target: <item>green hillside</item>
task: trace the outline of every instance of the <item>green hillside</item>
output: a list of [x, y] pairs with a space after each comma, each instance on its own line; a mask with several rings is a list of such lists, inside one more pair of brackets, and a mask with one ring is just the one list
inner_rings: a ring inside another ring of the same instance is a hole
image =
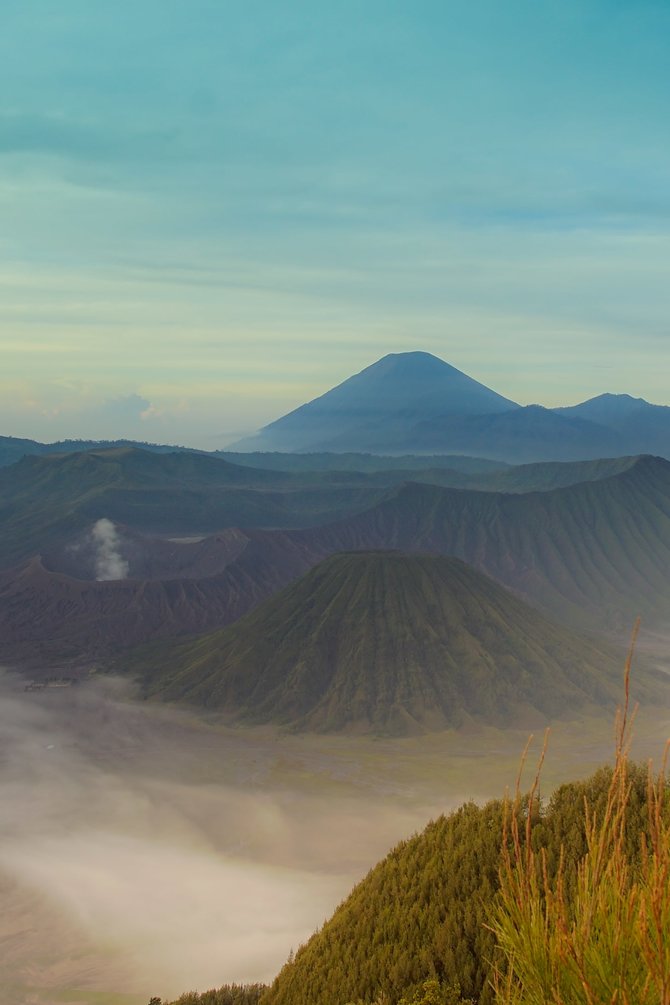
[[[349, 1002], [371, 1003], [381, 1001], [394, 1005], [404, 996], [409, 1000], [427, 979], [435, 978], [443, 987], [458, 986], [463, 997], [483, 1005], [492, 1005], [496, 998], [489, 983], [495, 950], [494, 936], [487, 926], [491, 922], [499, 881], [503, 835], [503, 803], [495, 801], [480, 807], [471, 803], [430, 823], [422, 833], [402, 842], [363, 879], [331, 917], [287, 963], [261, 999], [261, 1005], [345, 1005]], [[548, 875], [554, 877], [562, 850], [565, 857], [567, 890], [573, 890], [576, 863], [586, 854], [584, 799], [596, 813], [602, 813], [612, 775], [611, 769], [602, 769], [588, 780], [561, 786], [532, 821], [532, 846], [536, 852], [546, 848]], [[631, 790], [627, 805], [626, 851], [631, 861], [639, 861], [642, 835], [647, 831], [647, 773], [644, 767], [630, 766], [628, 777]], [[429, 1001], [455, 1001], [446, 997]]]
[[302, 730], [330, 731], [348, 729], [396, 734], [462, 724], [468, 715], [503, 724], [519, 714], [550, 716], [579, 707], [587, 701], [606, 702], [616, 686], [621, 658], [584, 641], [554, 625], [491, 580], [456, 559], [380, 552], [339, 554], [328, 559], [247, 616], [221, 631], [197, 639], [149, 650], [129, 665], [143, 674], [146, 693], [230, 711], [247, 721], [276, 723]]
[[467, 486], [470, 476], [441, 466], [422, 471], [398, 469], [361, 471], [265, 470], [256, 466], [235, 464], [217, 455], [194, 452], [157, 452], [127, 446], [40, 456], [26, 456], [13, 465], [0, 468], [0, 516], [4, 531], [0, 544], [0, 568], [12, 565], [59, 545], [101, 517], [141, 530], [157, 533], [210, 533], [229, 527], [301, 528], [324, 524], [366, 509], [385, 497], [389, 489], [415, 477], [432, 485]]

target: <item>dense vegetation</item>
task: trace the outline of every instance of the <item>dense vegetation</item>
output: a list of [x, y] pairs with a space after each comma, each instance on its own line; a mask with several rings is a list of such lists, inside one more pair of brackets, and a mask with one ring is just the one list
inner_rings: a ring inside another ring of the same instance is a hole
[[[594, 822], [604, 822], [607, 834], [612, 817], [612, 792], [620, 791], [618, 770], [606, 768], [585, 781], [562, 785], [544, 806], [524, 798], [514, 805], [498, 800], [479, 807], [471, 803], [429, 824], [423, 833], [399, 844], [353, 891], [325, 925], [292, 957], [260, 999], [261, 1005], [345, 1005], [350, 1002], [386, 1005], [492, 1005], [497, 1001], [543, 1005], [547, 1001], [609, 1005], [610, 998], [505, 997], [505, 980], [496, 991], [493, 985], [495, 968], [503, 978], [509, 977], [509, 967], [490, 926], [505, 917], [505, 892], [509, 893], [517, 864], [511, 820], [517, 820], [518, 857], [523, 869], [531, 854], [533, 866], [541, 861], [547, 889], [555, 890], [559, 875], [565, 901], [574, 904], [590, 849], [594, 847]], [[654, 838], [647, 768], [634, 765], [627, 767], [614, 844], [619, 848], [632, 876], [640, 876], [639, 863], [649, 864]], [[656, 890], [665, 882], [662, 928], [668, 946], [666, 974], [670, 974], [670, 900], [665, 849], [665, 875], [656, 878]], [[179, 1005], [236, 1005], [227, 998], [183, 997]], [[656, 788], [667, 844], [669, 811], [666, 787]], [[533, 905], [529, 916], [537, 919], [538, 904]], [[667, 1005], [666, 997], [647, 1000]]]
[[[247, 985], [235, 984], [225, 985], [218, 989], [212, 989], [201, 993], [194, 991], [185, 993], [169, 1005], [257, 1005], [266, 989], [265, 985], [256, 983]], [[149, 1005], [168, 1005], [157, 998], [153, 998]]]
[[535, 848], [532, 830], [540, 773], [528, 797], [525, 820], [518, 793], [506, 816], [503, 838], [499, 896], [493, 910], [492, 925], [498, 952], [492, 973], [498, 1005], [670, 1005], [670, 802], [667, 775], [668, 740], [661, 770], [656, 777], [649, 766], [645, 801], [646, 819], [636, 819], [635, 788], [628, 764], [630, 733], [627, 717], [631, 649], [626, 670], [626, 701], [623, 714], [617, 717], [617, 744], [615, 761], [603, 806], [598, 809], [586, 798], [583, 809], [586, 850], [576, 863], [562, 852], [558, 867], [549, 862], [545, 847]]
[[586, 702], [614, 703], [620, 656], [598, 647], [553, 624], [490, 579], [455, 558], [385, 552], [356, 552], [333, 556], [242, 619], [218, 632], [181, 643], [164, 643], [141, 654], [131, 667], [143, 673], [145, 692], [234, 712], [247, 721], [276, 723], [298, 729], [333, 731], [351, 727], [393, 734], [462, 724], [467, 716], [503, 724], [521, 715], [550, 716], [573, 711]]

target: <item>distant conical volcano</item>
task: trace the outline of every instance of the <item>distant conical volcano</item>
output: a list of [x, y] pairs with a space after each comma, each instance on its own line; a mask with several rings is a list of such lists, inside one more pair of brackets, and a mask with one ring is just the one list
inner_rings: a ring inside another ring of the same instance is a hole
[[344, 553], [331, 557], [240, 621], [216, 633], [144, 655], [136, 668], [145, 674], [146, 692], [225, 710], [248, 722], [271, 722], [303, 730], [330, 731], [349, 729], [395, 734], [460, 725], [468, 716], [503, 724], [530, 714], [548, 716], [576, 708], [590, 700], [601, 702], [616, 693], [621, 660], [554, 625], [485, 576], [457, 559], [390, 553]]
[[432, 354], [424, 352], [408, 352], [388, 355], [319, 397], [265, 427], [255, 436], [239, 442], [231, 449], [267, 451], [378, 450], [382, 448], [394, 450], [399, 436], [406, 438], [407, 430], [419, 423], [444, 415], [462, 416], [499, 413], [519, 407], [515, 404]]

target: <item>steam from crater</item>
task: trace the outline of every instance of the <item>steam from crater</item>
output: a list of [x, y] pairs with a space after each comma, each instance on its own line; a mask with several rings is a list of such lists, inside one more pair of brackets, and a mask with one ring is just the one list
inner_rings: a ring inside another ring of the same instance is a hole
[[97, 549], [97, 554], [95, 562], [96, 577], [97, 581], [107, 581], [120, 580], [127, 577], [129, 569], [129, 563], [120, 555], [120, 547], [121, 541], [113, 522], [105, 518], [101, 518], [94, 525], [92, 529], [92, 537]]

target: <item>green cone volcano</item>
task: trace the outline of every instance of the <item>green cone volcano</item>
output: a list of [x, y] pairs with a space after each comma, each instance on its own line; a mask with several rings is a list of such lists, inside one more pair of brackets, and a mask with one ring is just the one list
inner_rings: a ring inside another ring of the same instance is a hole
[[147, 692], [228, 711], [249, 722], [272, 722], [298, 729], [321, 731], [351, 729], [395, 734], [460, 725], [469, 715], [492, 722], [508, 722], [530, 710], [543, 716], [558, 714], [590, 700], [605, 701], [619, 682], [620, 660], [551, 623], [487, 577], [454, 558], [369, 552], [334, 555], [234, 625], [199, 639], [142, 654], [140, 664]]

